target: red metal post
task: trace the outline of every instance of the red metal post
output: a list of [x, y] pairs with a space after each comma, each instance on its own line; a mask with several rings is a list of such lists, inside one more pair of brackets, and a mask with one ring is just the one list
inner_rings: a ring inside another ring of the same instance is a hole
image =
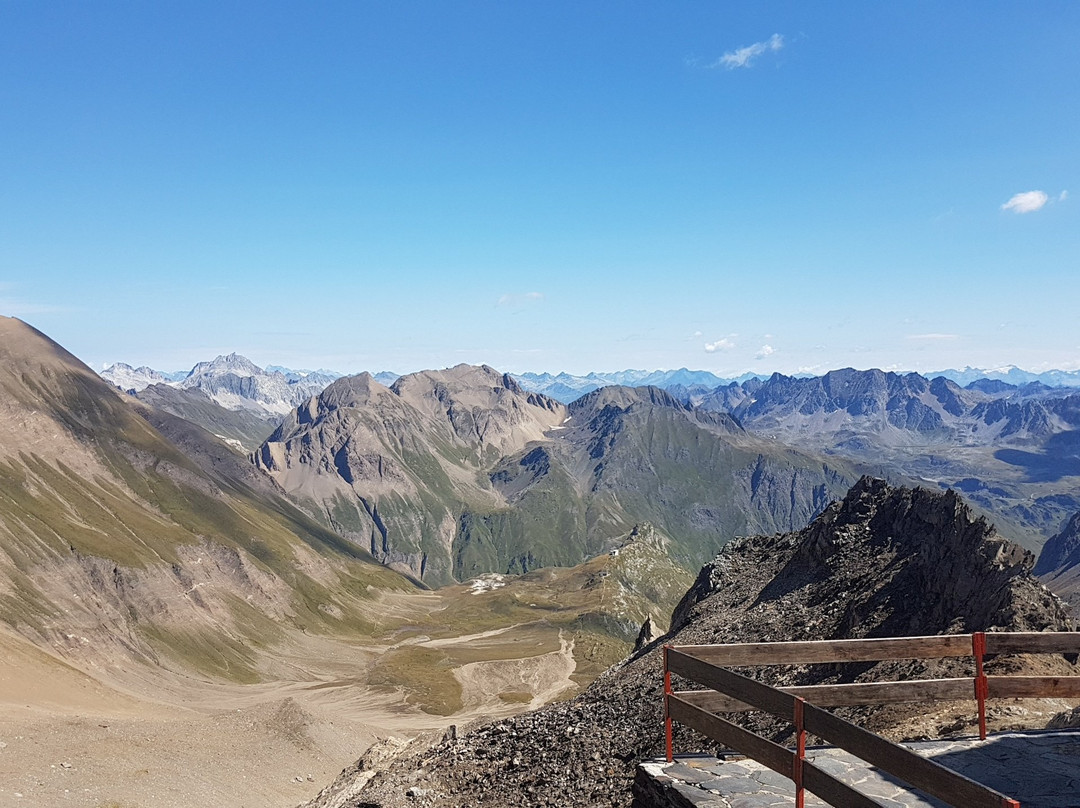
[[1021, 808], [1020, 802], [1006, 797], [1002, 801], [1002, 808]]
[[666, 644], [663, 648], [664, 674], [664, 713], [665, 729], [666, 759], [669, 763], [673, 761], [673, 743], [672, 720], [670, 716], [669, 699], [672, 693], [671, 674], [668, 662], [668, 653], [671, 647]]
[[796, 808], [804, 808], [805, 796], [803, 785], [803, 763], [805, 756], [806, 734], [804, 727], [804, 699], [796, 696], [794, 704], [794, 722], [796, 730], [796, 754], [793, 760], [793, 779], [796, 791], [795, 796]]
[[975, 660], [976, 672], [974, 684], [975, 697], [977, 701], [980, 739], [985, 740], [987, 736], [986, 717], [986, 700], [988, 696], [988, 681], [984, 671], [983, 663], [986, 652], [986, 638], [984, 632], [974, 632], [972, 636], [972, 652]]

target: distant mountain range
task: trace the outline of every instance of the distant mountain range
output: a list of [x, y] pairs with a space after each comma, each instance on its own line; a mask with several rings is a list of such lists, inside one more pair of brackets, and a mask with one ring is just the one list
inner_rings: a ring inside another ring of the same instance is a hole
[[[187, 389], [197, 387], [228, 408], [252, 407], [254, 402], [279, 414], [287, 413], [290, 395], [281, 393], [278, 376], [294, 389], [292, 397], [316, 394], [336, 379], [347, 374], [327, 369], [297, 370], [274, 364], [260, 368], [236, 353], [198, 364], [190, 371], [163, 372], [144, 366], [136, 368], [124, 363], [115, 363], [101, 372], [102, 376], [123, 390], [138, 392], [153, 384], [169, 384]], [[770, 378], [762, 374], [746, 373], [736, 377], [721, 377], [709, 371], [681, 368], [676, 370], [628, 370], [577, 375], [566, 373], [530, 373], [510, 374], [524, 390], [541, 393], [564, 403], [605, 386], [654, 386], [688, 399], [725, 386]], [[928, 379], [943, 377], [966, 388], [981, 382], [988, 393], [994, 390], [987, 382], [1018, 387], [1034, 383], [1052, 387], [1080, 387], [1080, 371], [1052, 370], [1036, 373], [1009, 366], [996, 369], [952, 369], [921, 375]], [[226, 375], [256, 379], [253, 385], [222, 384], [198, 378], [208, 374], [212, 377]], [[371, 375], [381, 384], [390, 386], [399, 378], [399, 374], [382, 371]], [[796, 374], [790, 378], [813, 378], [808, 374]]]
[[606, 386], [625, 386], [629, 387], [650, 386], [667, 389], [673, 386], [712, 388], [734, 382], [738, 383], [755, 377], [753, 373], [730, 379], [722, 378], [708, 371], [694, 371], [682, 368], [677, 370], [628, 370], [613, 372], [593, 372], [583, 376], [569, 374], [531, 373], [511, 374], [524, 389], [545, 394], [564, 403], [568, 403], [585, 394]]
[[993, 369], [979, 369], [967, 367], [961, 370], [951, 369], [925, 374], [929, 378], [942, 376], [964, 386], [981, 379], [996, 380], [1003, 381], [1016, 386], [1037, 383], [1052, 387], [1080, 387], [1080, 370], [1073, 371], [1051, 370], [1038, 373], [1022, 370], [1012, 365], [1003, 368]]
[[[648, 387], [664, 391], [685, 408], [731, 415], [749, 434], [855, 462], [862, 471], [963, 490], [972, 502], [1002, 522], [1017, 540], [1037, 549], [1080, 504], [1080, 496], [1070, 482], [1080, 471], [1075, 448], [1080, 442], [1080, 395], [1072, 385], [1080, 381], [1080, 374], [1058, 370], [1035, 375], [1012, 368], [984, 371], [968, 368], [935, 376], [844, 369], [817, 376], [748, 376], [728, 381], [706, 371], [683, 369], [671, 371], [630, 370], [610, 373], [506, 375], [524, 393], [539, 394], [566, 406], [602, 388]], [[298, 371], [274, 365], [265, 370], [235, 354], [198, 365], [180, 379], [148, 368], [114, 365], [101, 375], [154, 406], [201, 425], [242, 452], [255, 452], [277, 427], [334, 381], [335, 371]], [[367, 378], [379, 386], [391, 389], [401, 377], [386, 371]]]

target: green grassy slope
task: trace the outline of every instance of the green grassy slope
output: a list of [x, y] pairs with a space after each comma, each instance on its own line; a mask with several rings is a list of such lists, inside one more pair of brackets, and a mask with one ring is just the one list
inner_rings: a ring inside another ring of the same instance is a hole
[[373, 562], [367, 552], [316, 523], [277, 493], [257, 490], [237, 477], [200, 466], [154, 428], [136, 409], [67, 352], [24, 323], [0, 319], [0, 390], [4, 399], [4, 428], [0, 435], [0, 619], [35, 641], [57, 644], [75, 623], [101, 630], [136, 657], [174, 663], [246, 682], [258, 677], [255, 649], [268, 647], [287, 629], [350, 633], [365, 631], [369, 589], [411, 589], [411, 582]]

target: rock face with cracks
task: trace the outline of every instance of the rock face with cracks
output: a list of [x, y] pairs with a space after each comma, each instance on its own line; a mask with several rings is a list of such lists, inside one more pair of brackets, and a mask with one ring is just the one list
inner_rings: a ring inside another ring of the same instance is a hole
[[[879, 480], [863, 477], [840, 502], [833, 503], [808, 527], [795, 533], [742, 539], [730, 544], [704, 569], [674, 613], [671, 632], [608, 671], [574, 700], [439, 738], [417, 739], [389, 763], [361, 760], [306, 808], [490, 805], [495, 806], [595, 805], [626, 806], [631, 801], [630, 784], [637, 760], [662, 753], [662, 643], [689, 644], [911, 635], [984, 630], [1066, 630], [1070, 627], [1063, 604], [1029, 573], [1034, 559], [1025, 550], [1003, 539], [954, 494], [892, 487]], [[812, 672], [796, 668], [754, 674], [778, 684], [903, 678], [940, 672], [932, 663], [911, 662]], [[932, 723], [923, 704], [910, 708], [862, 709], [857, 717], [871, 730], [902, 736], [906, 722], [917, 712], [924, 730]], [[702, 749], [704, 740], [677, 727], [676, 748]], [[1060, 658], [1051, 664], [1063, 669], [1072, 667]]]

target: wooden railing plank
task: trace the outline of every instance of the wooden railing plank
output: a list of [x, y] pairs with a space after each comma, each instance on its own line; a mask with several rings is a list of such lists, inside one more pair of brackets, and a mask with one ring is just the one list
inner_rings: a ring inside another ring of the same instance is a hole
[[1080, 632], [986, 632], [986, 649], [988, 654], [1025, 653], [1080, 653]]
[[794, 714], [794, 697], [749, 678], [685, 654], [677, 646], [668, 650], [668, 664], [671, 672], [728, 695], [762, 710], [790, 719]]
[[830, 805], [840, 808], [881, 808], [881, 804], [847, 784], [832, 776], [816, 766], [809, 760], [805, 760], [802, 769], [803, 783], [805, 788], [824, 800]]
[[672, 646], [675, 650], [716, 665], [733, 666], [775, 664], [800, 664], [940, 658], [970, 656], [972, 652], [971, 634], [915, 637], [756, 643], [694, 646]]
[[668, 701], [670, 714], [673, 719], [700, 732], [710, 738], [730, 748], [748, 756], [790, 779], [793, 769], [794, 753], [790, 750], [722, 718], [700, 709], [674, 695]]
[[1080, 677], [1064, 676], [987, 676], [990, 698], [1080, 698]]
[[[989, 788], [821, 709], [828, 707], [933, 700], [973, 699], [975, 679], [967, 678], [820, 685], [773, 688], [719, 666], [869, 662], [899, 659], [959, 657], [972, 656], [972, 634], [942, 636], [668, 647], [669, 670], [713, 690], [677, 692], [667, 699], [671, 717], [753, 758], [790, 778], [794, 753], [714, 714], [759, 709], [791, 721], [796, 695], [807, 701], [803, 709], [805, 730], [918, 789], [960, 808], [996, 808], [1017, 803]], [[988, 695], [993, 698], [1080, 698], [1080, 677], [1058, 676], [987, 676]], [[985, 653], [1080, 653], [1080, 632], [1013, 632], [986, 634]], [[831, 804], [843, 808], [873, 808], [880, 804], [807, 762], [802, 766], [804, 786]]]
[[[973, 678], [967, 678], [860, 683], [781, 687], [776, 689], [794, 696], [798, 696], [815, 705], [822, 707], [853, 706], [871, 704], [901, 703], [916, 701], [960, 700], [972, 699], [974, 695]], [[754, 708], [739, 700], [712, 690], [680, 691], [677, 695], [694, 705], [712, 712], [743, 712]]]
[[946, 768], [904, 747], [900, 746], [808, 703], [803, 710], [806, 731], [814, 734], [831, 744], [846, 750], [874, 766], [933, 796], [937, 797], [952, 805], [967, 808], [1000, 808], [1007, 798], [1002, 794]]

